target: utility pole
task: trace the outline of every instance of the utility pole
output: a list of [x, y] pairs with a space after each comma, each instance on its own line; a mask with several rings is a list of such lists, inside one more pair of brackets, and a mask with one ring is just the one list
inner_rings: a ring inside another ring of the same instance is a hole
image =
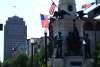
[[31, 67], [33, 67], [33, 48], [36, 43], [33, 38], [30, 39], [31, 45]]

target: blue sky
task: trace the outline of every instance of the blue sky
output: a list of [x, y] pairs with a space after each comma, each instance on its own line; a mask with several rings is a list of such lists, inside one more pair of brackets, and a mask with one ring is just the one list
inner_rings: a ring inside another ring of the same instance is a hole
[[[10, 17], [16, 15], [20, 17], [24, 18], [24, 20], [26, 23], [28, 30], [27, 28], [28, 32], [27, 30], [27, 36], [28, 38], [35, 37], [39, 37], [44, 35], [43, 31], [44, 33], [44, 31], [41, 26], [40, 19], [40, 13], [49, 15], [48, 11], [51, 4], [51, 0], [41, 0], [43, 1], [39, 0], [0, 0], [0, 23], [6, 24], [5, 23], [8, 17]], [[3, 58], [3, 47], [4, 43], [3, 45], [4, 36], [3, 33], [4, 35], [4, 31], [0, 31], [0, 59], [2, 62]], [[88, 3], [96, 0], [76, 0], [76, 4], [79, 11], [81, 9], [81, 5], [87, 2]], [[58, 4], [58, 0], [52, 0], [57, 4]], [[14, 7], [15, 6], [17, 7]]]

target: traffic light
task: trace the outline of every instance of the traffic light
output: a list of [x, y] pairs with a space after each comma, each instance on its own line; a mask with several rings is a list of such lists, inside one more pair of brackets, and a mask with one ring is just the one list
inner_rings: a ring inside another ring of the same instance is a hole
[[3, 24], [0, 24], [0, 31], [4, 30], [3, 29]]

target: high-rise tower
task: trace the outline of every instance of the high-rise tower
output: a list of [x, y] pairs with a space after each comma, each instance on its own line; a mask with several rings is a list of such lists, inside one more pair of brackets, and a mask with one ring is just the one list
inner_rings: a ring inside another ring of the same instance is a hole
[[9, 17], [7, 21], [6, 20], [6, 24], [4, 28], [4, 60], [11, 58], [13, 58], [20, 54], [25, 53], [26, 53], [27, 41], [27, 25], [26, 27], [24, 20], [23, 22], [23, 18], [20, 18], [16, 16], [12, 16], [14, 17]]

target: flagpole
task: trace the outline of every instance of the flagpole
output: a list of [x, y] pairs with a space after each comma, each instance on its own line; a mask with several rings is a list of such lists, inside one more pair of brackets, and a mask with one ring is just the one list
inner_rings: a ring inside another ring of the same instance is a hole
[[57, 6], [53, 0], [51, 0], [52, 2], [53, 3]]
[[96, 6], [98, 4], [97, 0], [95, 0], [96, 2]]
[[45, 67], [47, 67], [47, 31], [44, 32], [45, 38]]
[[53, 0], [51, 0], [52, 2], [53, 4]]
[[48, 60], [47, 53], [47, 38], [48, 26], [48, 16], [46, 15], [40, 14], [41, 19], [42, 27], [44, 30], [44, 35], [45, 41], [44, 39], [45, 44], [44, 42], [45, 48], [45, 57], [44, 55], [45, 58], [45, 62], [44, 60], [45, 66], [46, 67], [47, 67], [47, 58]]
[[14, 10], [14, 16], [16, 16], [16, 0], [15, 1], [13, 6], [12, 6]]

